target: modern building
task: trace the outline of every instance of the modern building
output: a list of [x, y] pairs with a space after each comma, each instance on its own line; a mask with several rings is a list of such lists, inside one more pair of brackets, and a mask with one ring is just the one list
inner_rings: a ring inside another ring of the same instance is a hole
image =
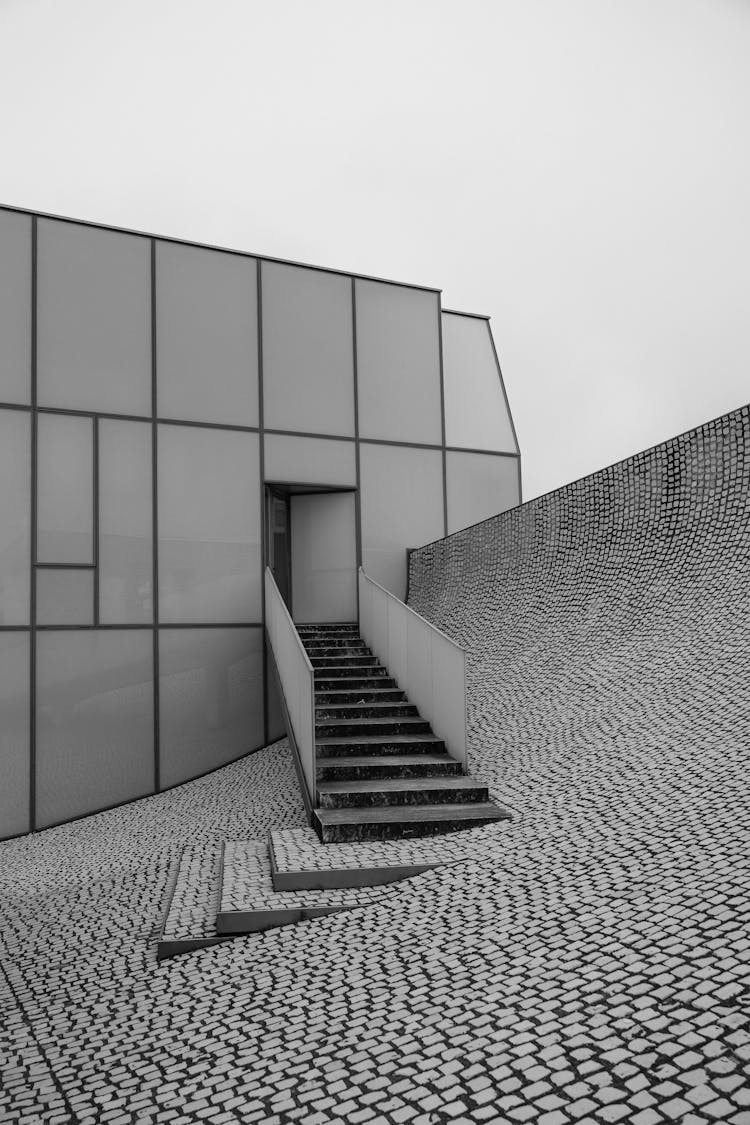
[[440, 291], [5, 208], [0, 215], [0, 837], [28, 832], [162, 790], [216, 768], [281, 736], [283, 723], [264, 633], [263, 568], [269, 564], [297, 622], [357, 621], [357, 566], [403, 599], [408, 551], [520, 503], [520, 456], [487, 317], [442, 310]]

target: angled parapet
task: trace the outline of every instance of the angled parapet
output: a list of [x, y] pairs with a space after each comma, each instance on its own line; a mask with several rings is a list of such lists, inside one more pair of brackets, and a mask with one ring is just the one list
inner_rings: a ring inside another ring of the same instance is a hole
[[450, 533], [519, 504], [521, 499], [520, 451], [488, 318], [475, 315], [442, 310], [443, 377], [444, 381], [448, 528]]

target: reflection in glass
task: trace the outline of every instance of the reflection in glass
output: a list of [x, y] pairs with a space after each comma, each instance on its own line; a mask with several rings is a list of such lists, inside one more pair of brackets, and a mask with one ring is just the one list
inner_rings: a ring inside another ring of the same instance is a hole
[[239, 255], [173, 243], [156, 242], [157, 391], [160, 417], [253, 426], [258, 425], [257, 271], [256, 260]]
[[0, 410], [0, 625], [29, 624], [30, 500], [30, 417], [26, 412]]
[[518, 452], [491, 338], [489, 322], [483, 318], [443, 312], [443, 354], [446, 432], [446, 445], [514, 452]]
[[30, 402], [31, 300], [31, 220], [30, 216], [0, 210], [0, 401], [26, 404]]
[[264, 420], [266, 427], [354, 436], [354, 412], [351, 279], [341, 275], [264, 261], [262, 267]]
[[448, 451], [447, 456], [447, 481], [448, 527], [449, 534], [515, 506], [520, 502], [519, 487], [518, 459], [514, 457]]
[[145, 415], [151, 414], [151, 285], [150, 242], [147, 238], [59, 221], [40, 219], [38, 223], [37, 273], [38, 399], [40, 405], [82, 410]]
[[0, 784], [0, 838], [29, 831], [29, 791], [30, 769], [29, 724], [29, 632], [0, 632], [0, 711], [2, 718], [0, 725], [0, 761], [2, 765], [2, 780]]
[[93, 424], [90, 418], [40, 413], [38, 420], [37, 463], [38, 468], [37, 489], [37, 561], [48, 563], [93, 563]]
[[357, 369], [359, 409], [359, 432], [362, 437], [440, 444], [442, 440], [439, 340], [439, 309], [437, 293], [397, 285], [356, 279]]
[[356, 466], [354, 442], [282, 435], [265, 434], [265, 480], [271, 482], [306, 483], [349, 486], [356, 487]]
[[101, 419], [99, 423], [99, 586], [100, 620], [102, 624], [130, 624], [147, 623], [152, 620], [152, 438], [150, 425], [146, 423]]
[[164, 622], [206, 623], [261, 621], [261, 592], [258, 438], [257, 434], [187, 426], [159, 426], [159, 580], [160, 620]]
[[37, 825], [41, 827], [144, 795], [152, 790], [154, 775], [153, 738], [153, 646], [151, 630], [52, 630], [37, 633], [37, 678], [36, 767]]
[[202, 629], [163, 629], [159, 630], [160, 710], [160, 782], [166, 788], [218, 767], [243, 755], [263, 744], [262, 629]]
[[441, 451], [377, 445], [361, 444], [360, 453], [363, 567], [370, 576], [401, 599], [405, 597], [406, 579], [406, 548], [418, 547], [444, 535], [442, 456]]
[[47, 569], [43, 568], [36, 571], [36, 617], [38, 625], [94, 625], [94, 569]]

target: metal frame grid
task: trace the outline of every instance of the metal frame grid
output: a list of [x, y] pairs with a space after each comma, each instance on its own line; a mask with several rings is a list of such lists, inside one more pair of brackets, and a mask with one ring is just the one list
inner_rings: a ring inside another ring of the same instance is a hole
[[[259, 438], [260, 546], [262, 565], [267, 555], [265, 456], [264, 445], [265, 434], [353, 442], [355, 450], [355, 505], [357, 566], [362, 566], [362, 531], [360, 446], [366, 444], [437, 450], [442, 453], [443, 533], [447, 535], [447, 453], [453, 451], [517, 459], [520, 503], [520, 454], [507, 451], [491, 451], [446, 445], [442, 328], [442, 310], [440, 289], [408, 284], [255, 254], [89, 222], [2, 205], [0, 209], [31, 216], [31, 380], [29, 405], [0, 402], [0, 409], [25, 411], [31, 415], [30, 625], [0, 626], [0, 631], [28, 632], [30, 637], [30, 739], [29, 830], [36, 830], [36, 633], [47, 630], [150, 630], [153, 638], [153, 706], [154, 792], [160, 792], [160, 702], [159, 629], [262, 628], [263, 726], [264, 745], [268, 744], [270, 679], [273, 662], [264, 628], [265, 598], [261, 592], [262, 620], [241, 622], [187, 622], [162, 625], [159, 618], [158, 427], [163, 424], [257, 433]], [[143, 415], [39, 406], [37, 392], [37, 351], [38, 217], [150, 239], [151, 381], [151, 413]], [[157, 414], [157, 344], [158, 320], [156, 262], [156, 242], [172, 242], [256, 259], [257, 301], [258, 427], [162, 417]], [[263, 260], [350, 277], [353, 354], [354, 436], [264, 427], [264, 398], [262, 265]], [[357, 337], [357, 306], [356, 283], [357, 278], [435, 293], [438, 338], [441, 430], [441, 444], [360, 437]], [[99, 616], [99, 423], [101, 419], [147, 422], [151, 425], [152, 479], [152, 623], [101, 624]], [[93, 563], [37, 563], [37, 484], [38, 415], [53, 414], [92, 418], [93, 451]], [[37, 623], [36, 570], [43, 569], [93, 569], [94, 579], [94, 608], [93, 625], [45, 625]], [[508, 402], [493, 339], [489, 332], [506, 407]], [[349, 488], [326, 487], [326, 491], [353, 491]]]

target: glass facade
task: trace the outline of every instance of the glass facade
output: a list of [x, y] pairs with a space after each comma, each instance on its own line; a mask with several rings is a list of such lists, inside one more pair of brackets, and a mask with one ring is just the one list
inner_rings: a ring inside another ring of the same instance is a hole
[[257, 264], [254, 259], [175, 243], [156, 242], [157, 367], [158, 412], [161, 417], [250, 426], [258, 426]]
[[0, 626], [28, 625], [30, 621], [30, 563], [31, 487], [31, 432], [30, 419], [27, 414], [8, 410], [0, 410]]
[[264, 424], [267, 428], [350, 436], [354, 435], [352, 304], [351, 279], [345, 276], [264, 261], [262, 271]]
[[26, 215], [0, 211], [0, 401], [26, 404], [30, 402], [31, 383], [30, 376], [32, 285], [32, 261], [31, 218]]
[[72, 223], [39, 219], [37, 239], [37, 391], [39, 404], [75, 410], [147, 415], [151, 414], [151, 251], [149, 239]]
[[[439, 292], [0, 208], [0, 765], [0, 837], [46, 826], [180, 783], [252, 751], [283, 734], [282, 708], [263, 622], [262, 567], [283, 551], [295, 619], [356, 619], [356, 565], [399, 596], [405, 592], [407, 550], [519, 502], [518, 456], [488, 324], [480, 319], [441, 312]], [[272, 484], [275, 519], [265, 517]]]
[[362, 536], [363, 567], [370, 576], [401, 599], [405, 597], [406, 579], [406, 553], [408, 548], [422, 545], [445, 535], [442, 451], [363, 443], [360, 450], [361, 474]]
[[405, 286], [358, 279], [355, 284], [359, 426], [360, 437], [440, 445], [442, 441], [439, 298], [436, 293]]
[[519, 453], [488, 322], [485, 318], [444, 312], [442, 316], [442, 329], [446, 431], [446, 444], [450, 446]]
[[91, 630], [39, 631], [36, 636], [36, 821], [38, 828], [146, 794], [154, 789], [153, 648], [150, 630]]
[[171, 786], [227, 763], [263, 743], [263, 641], [261, 629], [212, 629], [160, 629], [159, 636], [160, 777], [163, 785]]
[[158, 442], [159, 536], [159, 620], [164, 623], [215, 623], [258, 622], [262, 621], [258, 435], [239, 431], [160, 425]]
[[515, 505], [519, 494], [518, 460], [514, 457], [493, 456], [488, 454], [448, 451], [446, 459], [447, 487], [448, 529], [449, 534], [494, 515]]

